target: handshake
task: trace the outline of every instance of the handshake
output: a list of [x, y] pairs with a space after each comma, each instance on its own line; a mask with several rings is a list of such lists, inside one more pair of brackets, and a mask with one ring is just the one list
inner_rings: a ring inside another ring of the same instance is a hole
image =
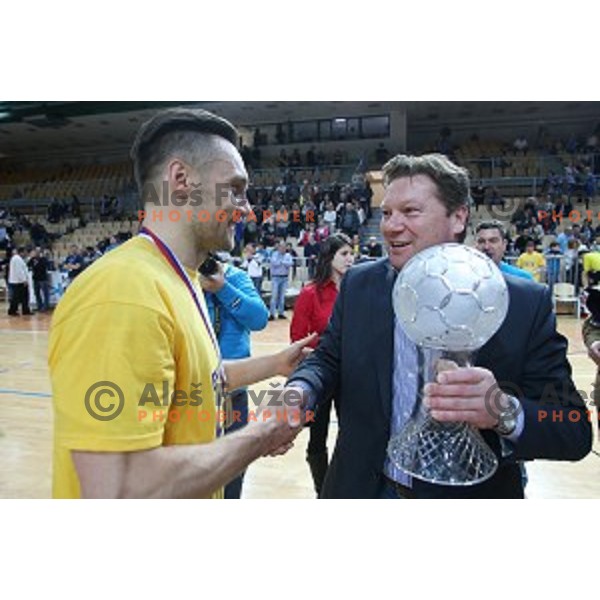
[[269, 400], [264, 399], [258, 407], [255, 414], [250, 413], [248, 427], [252, 428], [261, 441], [263, 448], [262, 455], [274, 457], [286, 454], [293, 446], [296, 438], [305, 426], [313, 422], [315, 417], [314, 411], [308, 409], [308, 392], [302, 388], [297, 386], [275, 388], [269, 392]]

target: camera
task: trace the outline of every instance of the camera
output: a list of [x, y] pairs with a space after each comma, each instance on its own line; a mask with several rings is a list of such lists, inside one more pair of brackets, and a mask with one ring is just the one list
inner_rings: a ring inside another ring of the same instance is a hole
[[208, 257], [201, 266], [199, 270], [201, 275], [205, 277], [210, 277], [218, 273], [220, 260], [214, 255], [210, 253]]

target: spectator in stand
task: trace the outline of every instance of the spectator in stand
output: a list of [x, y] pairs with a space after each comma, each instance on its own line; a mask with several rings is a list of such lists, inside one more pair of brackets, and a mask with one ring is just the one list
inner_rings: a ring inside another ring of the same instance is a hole
[[334, 232], [336, 230], [337, 218], [337, 214], [334, 206], [332, 202], [328, 201], [325, 205], [325, 210], [323, 214], [323, 220], [329, 228], [330, 232]]
[[[320, 337], [327, 327], [335, 304], [342, 279], [354, 262], [351, 240], [342, 233], [330, 237], [322, 245], [317, 264], [316, 273], [311, 284], [302, 289], [295, 306], [290, 333], [293, 341], [302, 339], [311, 333], [317, 333]], [[332, 398], [328, 398], [319, 405], [315, 421], [310, 428], [310, 436], [307, 452], [307, 459], [311, 472], [317, 497], [320, 495], [329, 464], [327, 442], [332, 402]], [[319, 339], [314, 342], [313, 347], [317, 347]]]
[[49, 310], [50, 306], [49, 269], [50, 266], [47, 259], [43, 254], [39, 246], [31, 252], [28, 265], [32, 273], [33, 284], [37, 307], [38, 312], [45, 312]]
[[80, 202], [78, 198], [74, 193], [72, 196], [70, 210], [72, 218], [81, 219], [81, 206]]
[[316, 230], [316, 238], [322, 241], [326, 240], [333, 232], [328, 226], [322, 218], [319, 222], [319, 226]]
[[9, 263], [8, 278], [8, 282], [11, 292], [8, 313], [9, 316], [19, 316], [19, 307], [21, 307], [23, 316], [32, 315], [29, 305], [29, 275], [25, 258], [27, 254], [25, 248], [21, 247], [13, 255]]
[[534, 239], [540, 242], [543, 238], [545, 234], [545, 232], [542, 224], [540, 223], [535, 223], [535, 221], [531, 228], [533, 235]]
[[542, 274], [546, 264], [543, 255], [536, 251], [534, 240], [529, 240], [526, 245], [525, 253], [521, 254], [517, 261], [517, 267], [526, 271], [529, 272], [538, 283], [542, 281]]
[[545, 252], [546, 268], [546, 282], [552, 291], [555, 284], [559, 282], [560, 276], [560, 270], [562, 255], [559, 243], [555, 241], [550, 244], [549, 249]]
[[488, 202], [490, 206], [500, 205], [504, 211], [505, 205], [505, 199], [501, 195], [497, 187], [492, 188], [492, 192]]
[[36, 246], [45, 246], [49, 244], [50, 238], [46, 228], [35, 219], [34, 219], [31, 225], [30, 232], [32, 242]]
[[311, 235], [312, 235], [314, 239], [318, 244], [321, 240], [317, 238], [316, 226], [314, 222], [309, 222], [311, 223], [307, 223], [306, 228], [301, 234], [299, 240], [299, 245], [304, 247], [308, 243]]
[[246, 245], [251, 244], [255, 244], [257, 241], [259, 233], [259, 229], [256, 218], [250, 218], [246, 220], [244, 231], [244, 242]]
[[308, 198], [302, 205], [301, 213], [303, 218], [306, 223], [317, 223], [317, 218], [316, 220], [317, 212], [317, 206], [312, 198]]
[[271, 217], [263, 222], [261, 226], [261, 236], [260, 240], [263, 245], [268, 248], [272, 248], [275, 244], [276, 240], [275, 229], [275, 216], [271, 216]]
[[105, 249], [105, 253], [107, 253], [119, 247], [120, 244], [115, 236], [111, 236], [109, 240], [109, 244], [107, 245]]
[[352, 237], [359, 233], [360, 226], [360, 222], [358, 214], [352, 202], [347, 202], [346, 205], [345, 211], [341, 219], [340, 226], [341, 231], [349, 237]]
[[279, 156], [278, 161], [278, 166], [283, 169], [287, 169], [289, 165], [289, 159], [285, 150], [286, 149], [282, 149]]
[[557, 177], [554, 171], [549, 171], [548, 175], [544, 181], [542, 186], [542, 190], [552, 199], [553, 199], [559, 194], [560, 188]]
[[81, 249], [81, 255], [83, 263], [82, 266], [82, 271], [83, 271], [93, 264], [97, 260], [103, 255], [98, 253], [96, 249], [90, 246], [87, 247]]
[[47, 213], [48, 221], [54, 224], [58, 223], [62, 220], [63, 212], [62, 207], [57, 198], [53, 198], [51, 202], [48, 207]]
[[526, 155], [528, 151], [529, 147], [527, 139], [524, 135], [520, 135], [514, 140], [513, 147], [515, 151], [515, 155], [520, 153]]
[[283, 218], [283, 215], [276, 218], [275, 229], [275, 235], [276, 237], [285, 241], [287, 240], [288, 234], [289, 212], [287, 218]]
[[486, 188], [484, 187], [482, 179], [477, 183], [479, 184], [472, 188], [471, 193], [473, 201], [475, 206], [476, 212], [479, 212], [479, 208], [485, 205]]
[[532, 233], [530, 228], [524, 228], [515, 240], [514, 243], [514, 250], [517, 256], [519, 256], [525, 252], [527, 244], [531, 239]]
[[574, 167], [571, 165], [566, 165], [564, 172], [565, 172], [564, 185], [563, 189], [570, 201], [576, 189], [575, 171]]
[[308, 277], [310, 280], [314, 279], [316, 267], [317, 259], [319, 255], [320, 249], [320, 245], [316, 242], [315, 235], [309, 232], [307, 242], [304, 246], [304, 257], [308, 270]]
[[364, 255], [364, 249], [361, 245], [360, 235], [356, 234], [352, 238], [352, 244], [353, 254], [355, 258], [355, 261], [360, 260]]
[[353, 202], [353, 203], [359, 219], [360, 227], [361, 228], [362, 228], [366, 220], [366, 213], [362, 206], [356, 201]]
[[293, 168], [298, 168], [302, 166], [302, 159], [298, 149], [295, 149], [292, 154], [290, 162], [290, 166]]
[[366, 248], [367, 255], [371, 258], [379, 258], [383, 257], [383, 249], [381, 244], [377, 240], [377, 236], [372, 236], [369, 238], [369, 242]]
[[288, 218], [287, 233], [288, 237], [291, 237], [298, 241], [303, 228], [303, 218], [301, 210], [299, 204], [296, 202], [292, 204], [291, 210], [288, 213]]
[[67, 271], [70, 282], [71, 282], [85, 269], [84, 260], [82, 254], [77, 246], [78, 245], [72, 245], [69, 255], [66, 258], [63, 264], [63, 268]]
[[571, 134], [568, 139], [565, 145], [565, 150], [570, 154], [574, 154], [577, 152], [578, 148], [578, 144], [577, 137], [573, 134]]
[[584, 193], [585, 193], [586, 210], [588, 210], [591, 202], [594, 202], [597, 192], [597, 183], [594, 175], [592, 172], [591, 168], [587, 167], [585, 171]]

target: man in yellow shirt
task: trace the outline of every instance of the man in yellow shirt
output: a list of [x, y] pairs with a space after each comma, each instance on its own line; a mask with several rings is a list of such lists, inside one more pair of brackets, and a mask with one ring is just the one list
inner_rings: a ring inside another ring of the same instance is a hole
[[600, 284], [600, 252], [589, 252], [583, 255], [583, 280], [584, 287], [594, 286]]
[[229, 122], [201, 110], [174, 110], [161, 113], [141, 128], [132, 151], [136, 177], [146, 212], [141, 235], [103, 257], [72, 283], [55, 313], [50, 336], [49, 363], [52, 383], [55, 424], [53, 493], [55, 497], [138, 498], [193, 498], [220, 497], [222, 488], [258, 457], [287, 449], [301, 428], [297, 409], [301, 394], [283, 399], [288, 404], [259, 412], [244, 430], [230, 436], [220, 437], [223, 415], [220, 399], [224, 388], [236, 389], [278, 374], [285, 375], [292, 371], [312, 337], [276, 355], [223, 364], [198, 279], [198, 270], [211, 251], [232, 249], [236, 221], [250, 210], [245, 195], [248, 179], [244, 164], [236, 148], [238, 133]]
[[531, 241], [527, 241], [525, 252], [518, 257], [516, 266], [530, 273], [537, 282], [541, 282], [542, 278], [542, 273], [546, 264], [544, 256], [535, 250], [535, 242]]

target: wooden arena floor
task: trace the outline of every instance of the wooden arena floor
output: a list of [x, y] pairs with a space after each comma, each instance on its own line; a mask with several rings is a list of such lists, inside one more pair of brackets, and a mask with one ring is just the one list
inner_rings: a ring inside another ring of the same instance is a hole
[[[0, 302], [0, 498], [49, 498], [51, 492], [52, 419], [50, 388], [46, 359], [50, 316], [44, 315], [8, 319], [5, 305]], [[304, 458], [308, 435], [304, 431], [299, 437], [293, 450], [284, 457], [276, 459], [263, 459], [252, 465], [247, 474], [244, 490], [244, 498], [282, 499], [287, 498], [306, 499], [314, 497], [309, 473]], [[527, 465], [530, 481], [527, 491], [528, 498], [600, 498], [600, 457], [592, 453], [585, 460], [575, 464], [540, 461]], [[570, 340], [569, 356], [578, 388], [590, 393], [595, 371], [593, 363], [588, 359], [580, 334], [580, 322], [570, 317], [560, 317], [559, 328]], [[253, 346], [255, 354], [271, 353], [288, 342], [288, 322], [274, 322], [263, 332], [254, 336]], [[335, 422], [330, 429], [330, 452], [334, 446], [336, 427]], [[595, 428], [595, 451], [599, 450]]]

